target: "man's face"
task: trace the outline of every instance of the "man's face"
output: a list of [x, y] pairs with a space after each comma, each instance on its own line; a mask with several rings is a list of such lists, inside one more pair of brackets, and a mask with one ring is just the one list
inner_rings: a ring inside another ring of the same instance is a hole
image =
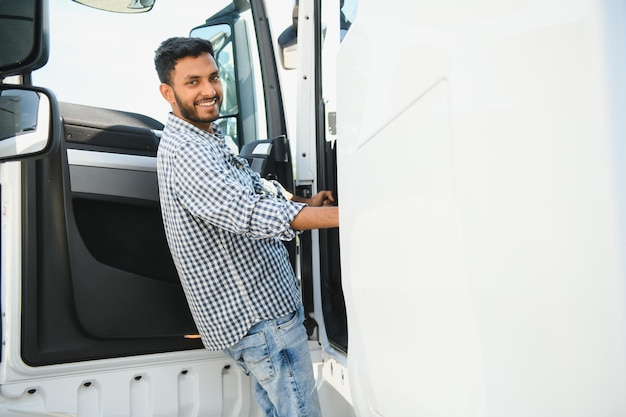
[[174, 114], [200, 128], [209, 130], [211, 123], [217, 119], [222, 101], [223, 89], [216, 64], [212, 56], [206, 52], [197, 57], [186, 57], [178, 60], [171, 75], [171, 85], [161, 84], [161, 93], [171, 105]]

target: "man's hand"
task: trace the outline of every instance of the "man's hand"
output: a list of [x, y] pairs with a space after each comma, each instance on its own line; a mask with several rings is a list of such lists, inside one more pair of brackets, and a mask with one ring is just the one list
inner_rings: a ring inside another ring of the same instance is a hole
[[307, 199], [293, 195], [287, 198], [295, 202], [304, 203], [312, 207], [328, 206], [332, 205], [335, 201], [331, 191], [324, 190], [319, 192], [313, 197]]
[[324, 190], [319, 192], [314, 196], [304, 201], [306, 203], [310, 206], [315, 207], [331, 205], [335, 202], [331, 191]]

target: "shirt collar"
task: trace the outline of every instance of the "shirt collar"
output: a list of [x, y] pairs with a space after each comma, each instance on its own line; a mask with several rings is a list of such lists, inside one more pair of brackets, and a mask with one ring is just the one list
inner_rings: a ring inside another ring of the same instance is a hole
[[215, 123], [211, 123], [213, 133], [207, 131], [198, 127], [179, 117], [170, 112], [168, 115], [167, 123], [172, 126], [181, 129], [185, 129], [190, 130], [200, 135], [209, 139], [216, 140], [221, 143], [224, 142], [224, 138], [223, 133], [220, 127]]

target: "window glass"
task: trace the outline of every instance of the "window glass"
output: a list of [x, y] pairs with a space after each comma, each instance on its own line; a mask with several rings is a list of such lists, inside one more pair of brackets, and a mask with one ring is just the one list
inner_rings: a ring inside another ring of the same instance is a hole
[[37, 130], [37, 110], [39, 106], [39, 97], [37, 93], [32, 91], [16, 90], [5, 90], [0, 93], [0, 140], [15, 136], [25, 132]]
[[198, 8], [197, 0], [156, 1], [150, 12], [128, 14], [107, 12], [67, 0], [49, 0], [50, 38], [50, 56], [47, 64], [33, 73], [32, 80], [33, 84], [47, 87], [53, 91], [60, 102], [78, 104], [137, 113], [151, 117], [162, 123], [166, 122], [171, 106], [161, 95], [159, 89], [160, 82], [154, 67], [154, 52], [165, 39], [175, 36], [188, 36], [190, 29], [202, 24], [213, 14], [229, 4], [232, 0], [212, 0], [209, 8]]
[[348, 31], [355, 17], [357, 12], [358, 0], [341, 0], [340, 6], [341, 8], [340, 22], [341, 40], [343, 40], [344, 36]]

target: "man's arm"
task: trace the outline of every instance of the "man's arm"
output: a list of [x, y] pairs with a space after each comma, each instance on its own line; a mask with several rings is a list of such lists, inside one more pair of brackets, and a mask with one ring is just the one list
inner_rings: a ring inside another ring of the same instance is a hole
[[321, 229], [339, 227], [339, 207], [303, 207], [293, 220], [291, 224], [292, 229], [297, 230]]
[[339, 222], [338, 207], [331, 207], [334, 199], [331, 191], [325, 190], [319, 192], [314, 196], [307, 199], [296, 196], [284, 190], [285, 197], [292, 201], [306, 204], [310, 207], [304, 207], [296, 216], [291, 223], [292, 230], [306, 230], [315, 229], [334, 228], [339, 226]]

